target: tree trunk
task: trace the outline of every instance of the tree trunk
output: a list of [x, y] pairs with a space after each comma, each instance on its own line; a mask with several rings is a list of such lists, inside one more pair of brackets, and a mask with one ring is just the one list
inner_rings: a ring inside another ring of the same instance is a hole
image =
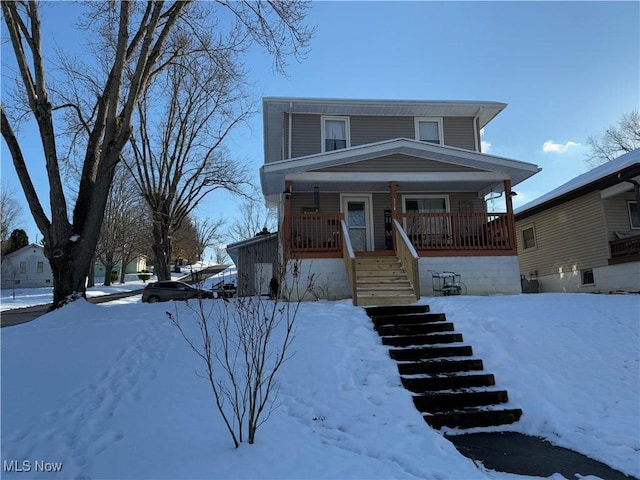
[[87, 288], [90, 288], [95, 286], [95, 258], [93, 258], [90, 263], [90, 267], [87, 279]]
[[106, 286], [110, 286], [111, 284], [111, 273], [114, 267], [113, 262], [108, 261], [104, 263], [105, 273], [104, 281], [103, 285]]
[[69, 240], [65, 242], [54, 243], [45, 236], [45, 254], [49, 260], [52, 272], [54, 286], [53, 291], [53, 306], [56, 308], [63, 305], [76, 296], [86, 297], [86, 274], [89, 270], [91, 255], [84, 251], [86, 247], [81, 242]]
[[161, 221], [154, 219], [153, 226], [153, 235], [154, 266], [154, 273], [159, 281], [170, 280], [171, 278], [170, 265], [169, 267], [171, 256], [171, 240], [168, 229], [166, 227]]

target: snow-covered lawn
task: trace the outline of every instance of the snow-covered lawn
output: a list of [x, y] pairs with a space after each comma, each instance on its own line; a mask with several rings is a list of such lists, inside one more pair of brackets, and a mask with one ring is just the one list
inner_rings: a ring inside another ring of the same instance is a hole
[[[268, 478], [421, 478], [460, 479], [525, 477], [487, 471], [463, 456], [438, 432], [429, 428], [413, 406], [410, 393], [401, 388], [397, 370], [363, 310], [346, 301], [305, 303], [300, 307], [294, 357], [284, 366], [279, 379], [279, 407], [258, 431], [256, 444], [234, 449], [216, 410], [207, 382], [194, 373], [203, 369], [165, 313], [169, 310], [188, 323], [190, 309], [183, 303], [141, 304], [140, 295], [95, 306], [81, 300], [30, 323], [2, 329], [2, 463], [30, 461], [31, 473], [3, 473], [3, 478], [102, 478], [117, 479]], [[545, 437], [554, 443], [576, 450], [639, 478], [640, 438], [640, 296], [542, 294], [510, 296], [433, 298], [421, 300], [435, 312], [444, 312], [484, 364], [487, 371], [496, 374], [497, 385], [509, 391], [511, 405], [525, 410], [521, 421], [507, 429]], [[61, 473], [35, 473], [36, 462], [62, 462]]]
[[[32, 288], [4, 289], [0, 290], [0, 311], [3, 311], [51, 303], [53, 296], [53, 287], [43, 287], [41, 288]], [[137, 274], [127, 274], [125, 277], [125, 283], [114, 282], [111, 286], [103, 286], [104, 278], [96, 278], [95, 281], [96, 286], [87, 289], [87, 297], [89, 298], [124, 292], [128, 292], [144, 288], [147, 283], [157, 281], [156, 277], [153, 275], [149, 281], [144, 282], [138, 278]], [[197, 265], [182, 267], [182, 273], [171, 272], [172, 279], [177, 280], [192, 272], [198, 271], [208, 266], [204, 264], [195, 264]], [[211, 278], [224, 278], [225, 282], [229, 278], [235, 279], [235, 267], [224, 270], [224, 275], [220, 274]], [[207, 280], [206, 284], [210, 287], [212, 280]]]

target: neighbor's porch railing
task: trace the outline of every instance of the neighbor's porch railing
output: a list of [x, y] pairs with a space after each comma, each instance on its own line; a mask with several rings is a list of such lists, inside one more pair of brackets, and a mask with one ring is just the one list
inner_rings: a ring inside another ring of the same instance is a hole
[[303, 254], [307, 253], [318, 254], [326, 254], [338, 256], [342, 253], [342, 236], [341, 221], [345, 216], [341, 213], [302, 213], [300, 214], [291, 214], [285, 223], [287, 225], [286, 230], [290, 252], [294, 254]]
[[613, 259], [614, 258], [623, 257], [631, 255], [640, 255], [640, 235], [636, 235], [621, 239], [618, 239], [610, 242], [611, 255]]
[[512, 250], [516, 248], [515, 240], [513, 215], [504, 213], [458, 212], [448, 212], [444, 213], [398, 213], [397, 217], [416, 250]]

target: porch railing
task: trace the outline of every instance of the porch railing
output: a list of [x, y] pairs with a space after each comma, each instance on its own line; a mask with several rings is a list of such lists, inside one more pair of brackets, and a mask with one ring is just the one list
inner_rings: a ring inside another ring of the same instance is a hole
[[457, 212], [448, 212], [444, 213], [398, 213], [397, 218], [416, 250], [511, 250], [516, 248], [514, 235], [513, 216], [506, 213]]
[[342, 249], [342, 236], [341, 221], [345, 216], [340, 213], [303, 213], [299, 214], [291, 214], [287, 220], [287, 226], [290, 250], [293, 253], [341, 253]]
[[611, 255], [613, 259], [614, 258], [622, 257], [630, 255], [636, 255], [640, 254], [640, 235], [636, 235], [629, 237], [615, 240], [610, 242]]
[[342, 244], [341, 245], [346, 268], [352, 293], [353, 304], [357, 306], [356, 263], [356, 258], [351, 243], [348, 231], [348, 228], [344, 220], [341, 220]]
[[393, 220], [393, 225], [394, 245], [396, 245], [396, 253], [407, 274], [412, 285], [417, 298], [420, 298], [420, 286], [419, 263], [419, 256], [403, 230], [400, 224], [397, 220]]

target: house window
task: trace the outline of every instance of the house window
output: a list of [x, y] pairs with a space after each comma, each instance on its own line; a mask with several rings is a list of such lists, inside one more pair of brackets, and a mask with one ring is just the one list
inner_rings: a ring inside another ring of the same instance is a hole
[[594, 278], [593, 270], [592, 269], [582, 270], [582, 284], [585, 285], [591, 285], [595, 283]]
[[27, 269], [26, 264], [26, 262], [20, 262], [19, 271], [21, 274], [25, 274]]
[[37, 262], [37, 273], [41, 273], [43, 272], [43, 268], [44, 264], [43, 262]]
[[535, 232], [533, 227], [529, 227], [522, 230], [521, 234], [522, 238], [523, 249], [525, 250], [536, 247]]
[[[450, 222], [448, 216], [436, 216], [434, 217], [417, 217], [409, 218], [409, 223], [405, 223], [405, 231], [412, 235], [419, 235], [424, 237], [433, 236], [441, 237], [448, 235], [451, 230]], [[425, 214], [426, 213], [447, 213], [449, 210], [449, 200], [447, 196], [413, 195], [403, 196], [403, 208], [405, 213]]]
[[322, 117], [322, 151], [324, 152], [342, 149], [350, 147], [350, 130], [349, 117]]
[[628, 206], [629, 216], [631, 228], [636, 229], [640, 229], [640, 215], [637, 202], [633, 201], [629, 201]]
[[442, 119], [435, 117], [417, 117], [415, 120], [415, 130], [416, 140], [439, 144], [443, 143]]

